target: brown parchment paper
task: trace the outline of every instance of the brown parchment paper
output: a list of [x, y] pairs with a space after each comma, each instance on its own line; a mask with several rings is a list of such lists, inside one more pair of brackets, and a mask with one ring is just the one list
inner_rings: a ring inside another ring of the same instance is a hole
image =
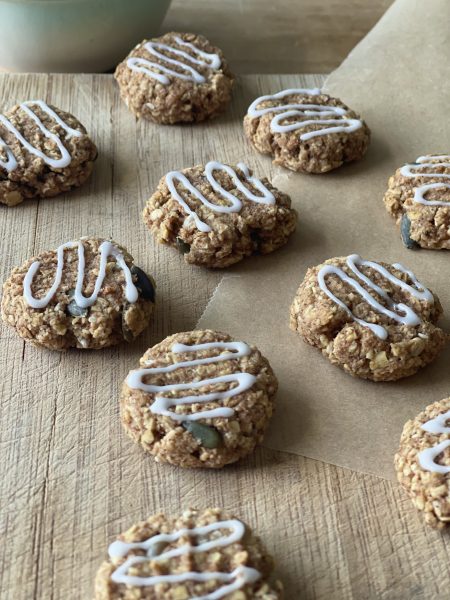
[[[328, 79], [324, 88], [361, 113], [371, 128], [374, 137], [365, 160], [324, 175], [300, 175], [279, 169], [273, 183], [290, 195], [300, 216], [297, 232], [288, 246], [272, 255], [251, 259], [224, 277], [199, 323], [199, 327], [223, 330], [257, 345], [269, 359], [280, 381], [277, 410], [265, 446], [389, 478], [394, 478], [392, 462], [404, 422], [430, 403], [450, 395], [450, 353], [448, 347], [436, 362], [413, 377], [394, 383], [373, 383], [355, 379], [330, 364], [319, 351], [308, 346], [288, 326], [290, 304], [307, 268], [327, 258], [356, 252], [369, 259], [403, 263], [440, 296], [446, 315], [440, 325], [450, 330], [450, 253], [445, 251], [408, 250], [403, 247], [393, 219], [386, 212], [382, 200], [389, 176], [400, 166], [426, 153], [450, 153], [450, 2], [446, 0], [397, 0], [377, 25]], [[279, 90], [269, 89], [264, 93], [272, 93]]]

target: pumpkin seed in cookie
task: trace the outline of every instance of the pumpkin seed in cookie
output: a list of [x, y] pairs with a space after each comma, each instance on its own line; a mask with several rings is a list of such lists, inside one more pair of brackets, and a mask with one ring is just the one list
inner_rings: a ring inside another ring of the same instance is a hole
[[181, 238], [177, 237], [176, 240], [176, 244], [178, 249], [182, 254], [186, 254], [190, 252], [190, 245], [183, 241]]
[[130, 270], [132, 274], [136, 276], [137, 280], [136, 285], [141, 296], [146, 300], [153, 302], [155, 301], [155, 286], [153, 282], [147, 274], [141, 269], [135, 265], [133, 265]]
[[75, 317], [87, 317], [89, 310], [88, 308], [84, 308], [79, 306], [73, 298], [75, 291], [73, 288], [68, 293], [69, 298], [72, 298], [66, 309], [70, 316]]
[[401, 237], [404, 244], [406, 248], [410, 249], [414, 249], [418, 247], [417, 242], [413, 240], [410, 236], [411, 225], [411, 221], [406, 213], [404, 213], [401, 219], [400, 228]]
[[216, 448], [222, 445], [222, 437], [216, 428], [200, 423], [193, 421], [183, 421], [182, 424], [185, 429], [198, 440], [203, 447], [210, 449]]

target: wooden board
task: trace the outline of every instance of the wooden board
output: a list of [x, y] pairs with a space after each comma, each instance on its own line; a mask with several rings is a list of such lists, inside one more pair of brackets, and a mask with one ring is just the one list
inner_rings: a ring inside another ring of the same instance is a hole
[[152, 327], [132, 345], [96, 352], [51, 353], [26, 345], [10, 330], [2, 326], [0, 342], [1, 451], [0, 470], [0, 599], [5, 600], [61, 600], [91, 598], [94, 575], [114, 536], [136, 521], [160, 510], [176, 513], [187, 506], [221, 505], [251, 523], [276, 557], [289, 600], [334, 598], [433, 599], [448, 588], [449, 539], [424, 527], [402, 492], [392, 483], [292, 455], [260, 449], [246, 461], [218, 472], [184, 470], [156, 464], [126, 437], [118, 420], [118, 391], [123, 378], [147, 347], [169, 334], [194, 327], [222, 274], [187, 266], [175, 251], [154, 245], [141, 221], [140, 213], [145, 200], [165, 171], [215, 159], [234, 162], [243, 158], [259, 174], [275, 172], [268, 158], [256, 155], [242, 137], [241, 118], [250, 101], [261, 93], [295, 85], [319, 86], [324, 78], [316, 76], [244, 76], [238, 83], [232, 109], [218, 121], [192, 127], [161, 127], [136, 121], [120, 101], [111, 76], [4, 75], [0, 77], [0, 110], [25, 99], [43, 98], [77, 115], [98, 143], [100, 154], [92, 180], [80, 190], [53, 200], [32, 201], [12, 209], [0, 207], [1, 280], [6, 278], [11, 268], [37, 252], [90, 233], [111, 237], [129, 248], [138, 263], [155, 276], [158, 286], [158, 307]]

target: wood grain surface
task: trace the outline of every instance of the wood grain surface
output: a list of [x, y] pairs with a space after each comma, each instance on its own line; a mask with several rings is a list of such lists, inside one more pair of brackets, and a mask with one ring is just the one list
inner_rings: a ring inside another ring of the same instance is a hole
[[0, 110], [30, 98], [43, 98], [79, 116], [99, 146], [100, 154], [92, 179], [81, 189], [53, 200], [31, 201], [10, 209], [0, 206], [1, 280], [5, 279], [11, 269], [35, 253], [83, 235], [109, 236], [128, 247], [138, 264], [155, 276], [158, 286], [158, 306], [152, 326], [134, 344], [96, 352], [73, 351], [61, 354], [38, 349], [22, 342], [9, 328], [1, 326], [0, 351], [1, 374], [0, 481], [0, 599], [5, 600], [60, 600], [92, 598], [94, 575], [115, 535], [154, 512], [178, 513], [185, 507], [222, 506], [246, 520], [258, 531], [277, 560], [279, 576], [284, 580], [287, 599], [435, 599], [448, 593], [449, 538], [426, 528], [396, 484], [303, 458], [260, 448], [249, 459], [219, 472], [187, 470], [156, 464], [126, 437], [119, 422], [118, 395], [119, 385], [146, 348], [171, 333], [194, 327], [222, 274], [187, 266], [175, 251], [154, 245], [139, 217], [145, 200], [166, 171], [214, 159], [234, 162], [243, 158], [259, 175], [276, 173], [268, 158], [256, 155], [242, 137], [241, 116], [254, 96], [295, 84], [305, 86], [321, 85], [321, 76], [244, 76], [238, 82], [231, 111], [219, 119], [203, 125], [163, 127], [136, 121], [120, 101], [111, 76], [1, 75], [0, 80]]
[[375, 24], [391, 4], [391, 0], [190, 0], [174, 0], [163, 24], [162, 31], [191, 31], [203, 34], [223, 49], [235, 72], [240, 73], [328, 73], [339, 65], [351, 50]]

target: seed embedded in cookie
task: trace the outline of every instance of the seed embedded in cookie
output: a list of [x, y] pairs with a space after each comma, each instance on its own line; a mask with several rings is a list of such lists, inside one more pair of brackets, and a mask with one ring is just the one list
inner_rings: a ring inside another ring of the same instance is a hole
[[400, 168], [389, 180], [388, 189], [384, 197], [384, 202], [387, 210], [395, 219], [400, 228], [401, 237], [405, 246], [410, 249], [417, 247], [428, 249], [450, 249], [450, 155], [438, 154], [418, 157], [414, 163], [407, 164]]
[[159, 242], [173, 246], [184, 255], [186, 262], [212, 268], [225, 268], [255, 253], [267, 254], [283, 246], [295, 229], [298, 215], [291, 207], [290, 197], [273, 186], [266, 178], [260, 179], [252, 175], [248, 167], [243, 163], [233, 166], [213, 161], [180, 171], [172, 171], [161, 179], [155, 192], [148, 201], [143, 212], [144, 222]]
[[401, 436], [399, 448], [394, 460], [398, 481], [407, 492], [416, 508], [422, 512], [426, 523], [437, 529], [446, 528], [450, 523], [450, 397], [427, 406], [416, 418], [406, 422]]
[[134, 265], [132, 256], [122, 247], [111, 241], [88, 237], [62, 244], [58, 249], [44, 252], [28, 260], [20, 267], [14, 268], [8, 280], [4, 283], [1, 310], [3, 320], [15, 329], [19, 336], [37, 345], [53, 350], [62, 350], [72, 347], [87, 349], [99, 349], [119, 343], [124, 340], [131, 341], [147, 327], [154, 307], [155, 284], [152, 278]]
[[358, 160], [363, 157], [368, 147], [370, 139], [370, 130], [364, 121], [353, 111], [338, 99], [322, 93], [320, 89], [286, 89], [274, 94], [261, 96], [251, 104], [244, 119], [244, 130], [247, 137], [259, 153], [273, 155], [274, 163], [295, 171], [311, 173], [323, 173], [339, 167], [346, 162]]
[[138, 117], [142, 117], [161, 124], [172, 124], [180, 122], [198, 122], [215, 116], [223, 112], [230, 102], [234, 77], [229, 68], [221, 50], [212, 45], [205, 37], [197, 34], [172, 32], [151, 40], [145, 40], [134, 48], [123, 62], [118, 65], [115, 74], [122, 98], [130, 110]]
[[97, 156], [97, 148], [87, 134], [85, 128], [74, 116], [40, 100], [23, 102], [4, 114], [0, 114], [0, 202], [12, 207], [27, 199], [37, 197], [41, 198], [52, 197], [70, 190], [83, 184], [93, 171], [93, 164]]
[[200, 467], [219, 468], [236, 461], [249, 454], [263, 438], [274, 409], [274, 399], [277, 388], [277, 380], [269, 364], [256, 347], [232, 339], [229, 335], [209, 330], [198, 330], [172, 335], [148, 350], [141, 359], [139, 369], [130, 371], [123, 385], [120, 401], [122, 423], [128, 435], [159, 462], [166, 462], [184, 467]]
[[249, 526], [218, 508], [209, 508], [205, 510], [188, 509], [177, 517], [158, 514], [134, 525], [108, 547], [109, 559], [100, 566], [95, 581], [95, 600], [116, 600], [128, 598], [138, 598], [142, 600], [187, 600], [194, 599], [279, 600], [283, 599], [283, 587], [280, 581], [273, 579], [273, 560], [259, 538], [255, 536]]
[[364, 260], [357, 254], [346, 257], [332, 258], [319, 265], [309, 269], [295, 296], [290, 313], [290, 327], [296, 331], [311, 345], [320, 349], [331, 362], [338, 365], [353, 376], [376, 381], [396, 380], [411, 375], [434, 360], [448, 340], [448, 335], [436, 325], [443, 310], [437, 296], [418, 281], [413, 273], [401, 265]]

